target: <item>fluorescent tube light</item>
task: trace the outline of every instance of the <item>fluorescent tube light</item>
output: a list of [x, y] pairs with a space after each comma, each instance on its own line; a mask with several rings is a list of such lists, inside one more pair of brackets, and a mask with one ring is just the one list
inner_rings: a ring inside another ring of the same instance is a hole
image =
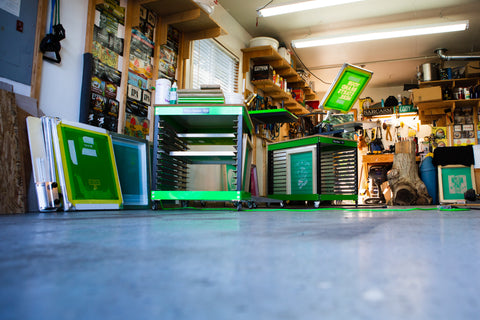
[[415, 36], [448, 32], [461, 31], [468, 29], [468, 20], [460, 21], [438, 24], [427, 25], [395, 29], [375, 32], [358, 34], [347, 35], [332, 37], [319, 37], [307, 39], [295, 40], [292, 41], [292, 45], [296, 48], [303, 48], [317, 46], [322, 46], [365, 41]]
[[276, 6], [268, 7], [258, 10], [258, 14], [263, 17], [267, 17], [277, 15], [315, 9], [323, 7], [334, 6], [349, 3], [362, 1], [364, 0], [309, 0], [311, 1], [293, 2], [287, 3], [280, 5]]

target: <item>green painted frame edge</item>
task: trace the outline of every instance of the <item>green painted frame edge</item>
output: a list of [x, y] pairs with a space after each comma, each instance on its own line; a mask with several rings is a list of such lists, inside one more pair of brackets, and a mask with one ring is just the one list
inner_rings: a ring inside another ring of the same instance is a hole
[[354, 194], [350, 195], [346, 195], [324, 194], [291, 194], [293, 195], [285, 194], [271, 194], [266, 197], [279, 200], [307, 201], [340, 200], [351, 200], [358, 201], [358, 195]]
[[329, 144], [333, 146], [350, 147], [357, 147], [357, 141], [340, 138], [331, 137], [327, 136], [315, 135], [317, 136], [311, 136], [303, 138], [291, 140], [275, 143], [269, 144], [267, 147], [268, 151], [280, 150], [288, 148], [299, 147], [314, 144], [319, 142]]
[[250, 200], [252, 195], [249, 192], [241, 191], [151, 191], [151, 201], [166, 200], [194, 200], [217, 201], [233, 201]]
[[[251, 119], [249, 114], [244, 105], [220, 105], [184, 104], [179, 105], [155, 105], [154, 110], [155, 116], [159, 115], [163, 116], [180, 115], [203, 115], [207, 116], [224, 115], [242, 115], [250, 133], [253, 131], [253, 123]], [[208, 109], [208, 113], [193, 111], [198, 109]], [[183, 112], [187, 110], [191, 110], [191, 112]]]

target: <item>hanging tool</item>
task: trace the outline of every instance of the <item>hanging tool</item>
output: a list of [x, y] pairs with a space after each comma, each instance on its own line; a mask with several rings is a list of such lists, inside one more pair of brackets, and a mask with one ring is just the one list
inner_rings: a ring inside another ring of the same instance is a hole
[[393, 139], [390, 131], [391, 125], [387, 125], [386, 128], [386, 140], [389, 141], [393, 141]]
[[401, 141], [400, 126], [396, 126], [395, 129], [396, 137], [396, 141], [394, 142], [398, 142]]
[[359, 149], [363, 149], [363, 148], [367, 147], [367, 144], [365, 140], [365, 136], [364, 131], [363, 129], [359, 129], [356, 133], [357, 136], [358, 146]]
[[381, 153], [384, 149], [383, 143], [382, 140], [382, 136], [381, 125], [380, 121], [377, 121], [377, 125], [375, 129], [375, 138], [370, 144], [370, 151], [373, 153]]
[[61, 63], [61, 58], [60, 54], [61, 46], [60, 41], [66, 38], [64, 27], [60, 23], [60, 0], [52, 0], [51, 5], [50, 33], [45, 36], [42, 40], [40, 44], [40, 50], [43, 54], [43, 59], [53, 62], [57, 63]]

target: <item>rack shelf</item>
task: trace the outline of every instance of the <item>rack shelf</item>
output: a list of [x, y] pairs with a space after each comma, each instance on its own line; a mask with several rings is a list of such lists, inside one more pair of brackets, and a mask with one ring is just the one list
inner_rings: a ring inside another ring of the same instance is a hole
[[[159, 208], [158, 203], [163, 200], [201, 200], [232, 201], [237, 203], [237, 209], [241, 209], [241, 200], [250, 200], [251, 195], [248, 191], [252, 156], [251, 133], [253, 125], [250, 117], [244, 105], [196, 105], [179, 104], [175, 105], [155, 105], [155, 118], [153, 148], [152, 177], [152, 189], [151, 198], [154, 204], [154, 208]], [[189, 174], [193, 166], [202, 164], [216, 164], [229, 165], [234, 167], [232, 174], [233, 179], [232, 186], [235, 190], [224, 191], [220, 190], [194, 190], [194, 186], [189, 184]], [[204, 150], [194, 150], [191, 145], [202, 145]], [[221, 145], [227, 147], [222, 150], [213, 147]]]

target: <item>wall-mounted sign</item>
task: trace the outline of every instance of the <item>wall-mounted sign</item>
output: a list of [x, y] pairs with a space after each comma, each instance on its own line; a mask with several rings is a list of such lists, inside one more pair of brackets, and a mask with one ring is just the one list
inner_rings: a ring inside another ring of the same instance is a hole
[[343, 112], [349, 112], [370, 80], [372, 76], [373, 72], [367, 70], [350, 64], [345, 63], [342, 67], [327, 93], [324, 97], [320, 105], [325, 109], [337, 110]]
[[363, 111], [363, 116], [366, 117], [376, 116], [385, 115], [390, 115], [394, 113], [395, 113], [395, 107], [391, 106], [393, 107], [370, 108], [365, 108]]
[[398, 113], [405, 113], [418, 112], [418, 110], [417, 108], [410, 104], [411, 105], [399, 105], [398, 108]]

